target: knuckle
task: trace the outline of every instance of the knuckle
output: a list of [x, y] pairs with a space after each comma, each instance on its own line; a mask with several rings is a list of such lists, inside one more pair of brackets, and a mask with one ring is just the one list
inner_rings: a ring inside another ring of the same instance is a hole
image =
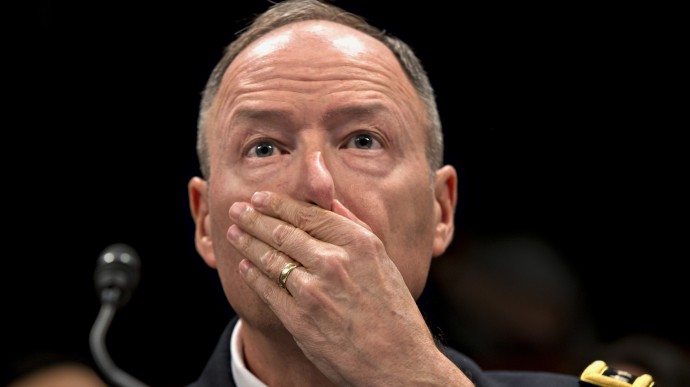
[[319, 208], [315, 206], [304, 206], [299, 208], [295, 211], [294, 218], [294, 224], [299, 228], [304, 229], [309, 227], [318, 217], [319, 212]]
[[324, 294], [318, 285], [315, 281], [305, 281], [299, 288], [299, 295], [298, 295], [300, 302], [301, 302], [308, 307], [317, 307], [324, 304]]
[[249, 249], [251, 245], [252, 240], [251, 239], [246, 233], [243, 233], [243, 234], [233, 241], [235, 248], [241, 251], [246, 253]]
[[248, 207], [240, 216], [240, 220], [243, 225], [248, 226], [252, 226], [256, 224], [259, 216], [259, 214], [257, 211], [250, 207]]
[[283, 246], [287, 244], [296, 237], [295, 234], [297, 233], [298, 229], [292, 226], [285, 224], [281, 224], [274, 229], [273, 234], [273, 239], [275, 243], [279, 246]]
[[374, 233], [366, 229], [362, 229], [353, 235], [352, 241], [352, 245], [357, 248], [363, 251], [374, 251], [378, 252], [383, 246], [381, 241]]
[[281, 253], [277, 250], [271, 249], [264, 254], [261, 259], [262, 263], [266, 269], [269, 273], [276, 270], [281, 267], [284, 261], [286, 261]]
[[327, 253], [327, 255], [323, 256], [322, 263], [322, 269], [324, 274], [328, 277], [330, 281], [334, 281], [338, 283], [344, 283], [349, 277], [348, 267], [349, 255], [344, 251], [332, 251]]
[[337, 265], [335, 266], [331, 266], [328, 271], [327, 275], [330, 281], [331, 282], [336, 283], [340, 286], [343, 286], [349, 283], [350, 276], [348, 271], [341, 265]]
[[367, 230], [362, 230], [360, 233], [362, 242], [371, 247], [372, 248], [377, 248], [381, 243], [380, 239], [373, 233]]

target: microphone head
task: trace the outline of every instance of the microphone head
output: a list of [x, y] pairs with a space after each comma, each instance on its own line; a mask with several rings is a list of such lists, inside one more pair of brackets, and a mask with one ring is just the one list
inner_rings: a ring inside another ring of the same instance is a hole
[[[116, 302], [117, 306], [122, 306], [127, 302], [138, 284], [140, 273], [140, 261], [138, 255], [134, 249], [126, 244], [119, 243], [108, 246], [98, 257], [94, 275], [95, 286], [102, 302], [107, 301], [112, 301]], [[119, 295], [113, 300], [108, 299], [113, 293]]]

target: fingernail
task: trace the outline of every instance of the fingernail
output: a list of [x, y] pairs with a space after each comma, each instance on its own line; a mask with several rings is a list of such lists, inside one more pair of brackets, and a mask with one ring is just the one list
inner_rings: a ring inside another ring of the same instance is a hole
[[259, 191], [254, 193], [251, 200], [253, 204], [258, 205], [262, 205], [266, 202], [268, 197], [268, 193], [263, 191]]
[[234, 202], [229, 211], [230, 217], [234, 220], [239, 220], [240, 217], [248, 208], [247, 204], [242, 202]]
[[246, 276], [248, 272], [251, 267], [251, 263], [246, 259], [243, 259], [240, 263], [238, 268], [241, 275]]
[[231, 241], [235, 241], [239, 239], [244, 233], [237, 225], [234, 224], [229, 227], [227, 234], [228, 239]]

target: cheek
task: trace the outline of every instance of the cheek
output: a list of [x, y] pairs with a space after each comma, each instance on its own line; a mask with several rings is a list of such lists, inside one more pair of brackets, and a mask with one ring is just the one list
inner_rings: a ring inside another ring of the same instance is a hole
[[[399, 177], [390, 180], [398, 182], [394, 184], [383, 183], [372, 187], [370, 183], [366, 188], [356, 191], [354, 204], [350, 208], [358, 217], [369, 225], [374, 233], [382, 240], [389, 256], [403, 276], [408, 287], [416, 298], [420, 295], [426, 281], [432, 255], [434, 228], [434, 204], [433, 193], [430, 188], [428, 176], [419, 179], [412, 179], [408, 177], [404, 179]], [[409, 182], [417, 180], [418, 184], [409, 184]]]
[[390, 248], [391, 256], [401, 272], [407, 284], [415, 298], [419, 296], [425, 285], [432, 257], [434, 234], [434, 221], [433, 202], [428, 194], [414, 195], [411, 192], [407, 203], [400, 207], [393, 209], [395, 217], [392, 221], [392, 229], [394, 244]]
[[248, 186], [245, 184], [232, 184], [229, 182], [238, 182], [237, 178], [225, 172], [217, 173], [214, 170], [215, 175], [211, 176], [209, 197], [210, 203], [210, 214], [213, 245], [219, 265], [223, 264], [227, 259], [228, 254], [232, 255], [237, 253], [231, 246], [226, 237], [227, 231], [231, 224], [228, 212], [231, 205], [237, 201], [248, 201], [252, 193], [243, 192], [242, 188]]
[[248, 184], [229, 184], [230, 181], [236, 182], [240, 181], [236, 177], [223, 179], [221, 174], [217, 174], [210, 187], [212, 237], [214, 250], [217, 261], [218, 273], [225, 295], [234, 311], [250, 321], [272, 321], [276, 318], [270, 318], [271, 314], [255, 293], [246, 285], [239, 273], [239, 262], [244, 258], [230, 243], [226, 237], [228, 228], [232, 223], [229, 218], [228, 211], [232, 203], [241, 200], [246, 202], [254, 191]]
[[231, 205], [235, 200], [236, 195], [229, 189], [227, 185], [217, 181], [220, 179], [215, 179], [211, 182], [209, 195], [211, 204], [210, 207], [210, 215], [213, 227], [213, 236], [215, 242], [220, 236], [224, 228], [226, 231], [230, 224], [228, 212]]

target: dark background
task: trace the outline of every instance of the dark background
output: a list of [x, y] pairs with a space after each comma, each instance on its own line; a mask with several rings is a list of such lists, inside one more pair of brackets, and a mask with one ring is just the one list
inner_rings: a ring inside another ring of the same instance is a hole
[[[100, 306], [91, 281], [96, 259], [106, 246], [118, 242], [131, 244], [142, 258], [141, 283], [130, 303], [118, 312], [108, 337], [108, 347], [115, 363], [149, 384], [174, 386], [190, 382], [198, 375], [231, 313], [213, 271], [206, 267], [195, 251], [186, 193], [187, 180], [199, 172], [195, 152], [195, 124], [200, 92], [225, 43], [268, 3], [264, 1], [143, 5], [133, 2], [78, 3], [46, 0], [36, 5], [17, 34], [22, 88], [8, 114], [20, 122], [6, 129], [7, 178], [4, 186], [8, 251], [4, 263], [3, 365], [38, 352], [51, 351], [89, 359], [88, 334]], [[685, 315], [688, 293], [685, 265], [686, 197], [686, 119], [679, 120], [680, 94], [674, 10], [588, 7], [573, 4], [543, 7], [483, 5], [449, 5], [446, 1], [392, 2], [392, 8], [366, 1], [336, 1], [411, 44], [425, 65], [436, 89], [446, 137], [446, 160], [459, 168], [458, 242], [513, 233], [530, 233], [547, 241], [563, 255], [585, 285], [585, 295], [601, 336], [605, 341], [633, 333], [653, 333], [690, 348], [689, 320]]]

